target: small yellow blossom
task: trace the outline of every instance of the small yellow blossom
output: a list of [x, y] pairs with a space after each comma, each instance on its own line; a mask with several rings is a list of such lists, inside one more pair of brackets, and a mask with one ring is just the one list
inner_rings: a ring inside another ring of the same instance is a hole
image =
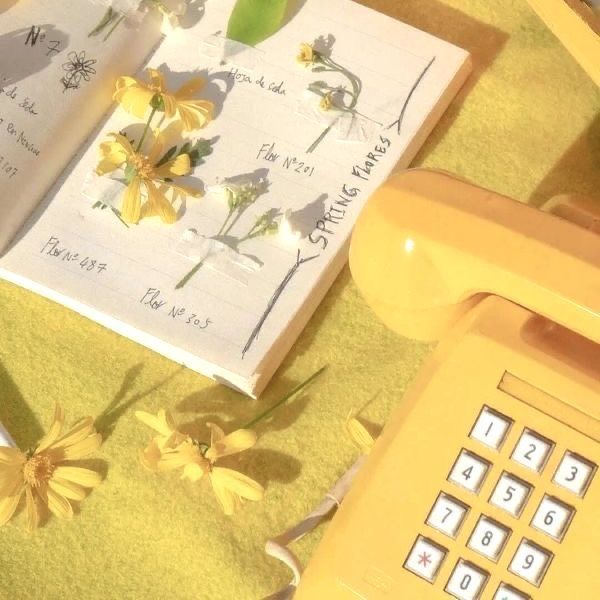
[[330, 110], [331, 108], [335, 106], [335, 105], [332, 92], [328, 92], [322, 97], [320, 101], [319, 106], [321, 110], [326, 112]]
[[177, 430], [172, 417], [168, 411], [159, 411], [157, 416], [138, 410], [137, 418], [157, 431], [159, 435], [154, 438], [146, 449], [141, 452], [141, 461], [146, 468], [157, 472], [182, 469], [181, 478], [195, 482], [207, 475], [210, 481], [214, 492], [225, 514], [230, 515], [241, 506], [244, 500], [257, 501], [262, 499], [264, 491], [261, 485], [247, 476], [234, 470], [215, 465], [220, 459], [243, 451], [252, 447], [256, 442], [256, 433], [246, 429], [239, 429], [227, 435], [216, 424], [206, 423], [211, 432], [211, 445], [200, 443]]
[[133, 77], [123, 76], [118, 78], [113, 98], [127, 111], [140, 118], [144, 118], [149, 106], [164, 112], [167, 118], [171, 118], [177, 115], [182, 123], [184, 130], [189, 131], [202, 128], [213, 119], [214, 105], [211, 101], [193, 98], [205, 83], [204, 79], [198, 77], [190, 79], [175, 92], [171, 92], [167, 89], [164, 76], [160, 71], [151, 68], [147, 70], [151, 79], [148, 84]]
[[[157, 164], [163, 154], [164, 143], [161, 135], [155, 135], [151, 149], [147, 155], [135, 150], [128, 139], [122, 134], [111, 133], [113, 140], [100, 143], [100, 160], [95, 172], [101, 176], [121, 168], [125, 169], [125, 174], [128, 184], [122, 198], [121, 217], [126, 223], [138, 223], [141, 217], [159, 216], [164, 223], [175, 223], [177, 216], [177, 212], [166, 194], [171, 193], [175, 199], [180, 196], [200, 197], [202, 193], [198, 190], [171, 182], [174, 178], [184, 176], [192, 171], [189, 154], [182, 153], [160, 165]], [[145, 192], [146, 203], [142, 203]]]
[[361, 423], [351, 411], [346, 421], [346, 429], [351, 439], [363, 454], [369, 454], [375, 442], [374, 439], [362, 423]]
[[296, 59], [298, 63], [305, 67], [313, 65], [317, 59], [319, 55], [314, 49], [313, 46], [307, 43], [302, 43], [300, 46], [300, 50], [298, 55]]
[[71, 461], [86, 458], [101, 446], [101, 436], [96, 432], [92, 417], [84, 418], [61, 437], [64, 420], [63, 410], [57, 404], [53, 424], [34, 450], [25, 454], [17, 448], [7, 447], [0, 447], [0, 526], [6, 524], [14, 515], [24, 495], [25, 497], [28, 530], [34, 530], [39, 523], [40, 505], [45, 506], [57, 517], [69, 519], [73, 516], [73, 508], [70, 501], [82, 501], [86, 495], [86, 489], [98, 486], [101, 482], [101, 476], [93, 470], [72, 465]]

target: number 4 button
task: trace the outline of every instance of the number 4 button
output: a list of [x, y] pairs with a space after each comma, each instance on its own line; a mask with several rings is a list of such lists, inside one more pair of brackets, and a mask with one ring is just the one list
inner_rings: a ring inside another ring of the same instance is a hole
[[450, 481], [475, 493], [479, 492], [489, 469], [490, 465], [486, 460], [468, 451], [463, 449], [455, 463], [448, 477]]

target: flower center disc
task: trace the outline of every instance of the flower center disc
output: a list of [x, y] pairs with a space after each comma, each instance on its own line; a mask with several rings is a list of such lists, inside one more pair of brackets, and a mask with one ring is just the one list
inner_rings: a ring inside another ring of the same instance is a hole
[[140, 177], [147, 179], [152, 179], [153, 167], [147, 157], [140, 155], [136, 155], [131, 159], [131, 163]]
[[33, 487], [38, 487], [42, 484], [47, 482], [51, 477], [54, 470], [54, 466], [48, 457], [44, 455], [33, 455], [25, 464], [23, 468], [23, 474], [25, 481]]

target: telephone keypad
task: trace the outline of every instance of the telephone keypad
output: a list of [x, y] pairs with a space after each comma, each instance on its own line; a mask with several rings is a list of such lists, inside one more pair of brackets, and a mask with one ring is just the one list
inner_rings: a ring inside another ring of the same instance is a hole
[[456, 538], [458, 532], [469, 510], [468, 506], [451, 496], [442, 492], [438, 497], [427, 519], [427, 524], [452, 538]]
[[545, 438], [534, 432], [525, 428], [511, 456], [512, 460], [524, 466], [537, 472], [541, 472], [547, 461], [552, 451], [554, 444]]
[[490, 467], [490, 463], [477, 455], [464, 449], [463, 448], [448, 477], [448, 480], [455, 484], [475, 493], [479, 492]]
[[527, 483], [513, 475], [506, 472], [503, 472], [494, 490], [490, 499], [490, 503], [516, 517], [519, 517], [533, 488]]
[[481, 516], [471, 535], [467, 544], [470, 548], [494, 562], [498, 560], [510, 535], [510, 530], [506, 527], [494, 520], [486, 516]]
[[[539, 587], [555, 555], [543, 543], [544, 536], [550, 544], [561, 543], [576, 515], [575, 508], [554, 494], [546, 493], [539, 502], [529, 525], [538, 536], [542, 545], [524, 537], [508, 562], [508, 571], [529, 584]], [[503, 523], [481, 513], [464, 544], [470, 549], [494, 563], [499, 561], [513, 532], [508, 523]], [[536, 486], [543, 484], [525, 480], [503, 469], [494, 485], [488, 503], [503, 510], [514, 519], [520, 518]], [[542, 476], [556, 443], [525, 427], [512, 451], [507, 451], [505, 462], [513, 461], [531, 470], [533, 479]], [[469, 513], [473, 508], [446, 491], [441, 491], [430, 510], [425, 522], [439, 533], [456, 540]], [[462, 447], [447, 477], [447, 481], [478, 496], [494, 465], [478, 454], [475, 446], [473, 451]], [[590, 486], [598, 468], [596, 464], [567, 449], [552, 477], [552, 483], [581, 498]], [[492, 575], [482, 567], [458, 556], [458, 560], [445, 584], [445, 592], [459, 600], [478, 600]], [[468, 435], [475, 444], [479, 443], [503, 454], [503, 445], [516, 421], [487, 406], [483, 406]], [[444, 559], [453, 552], [419, 534], [403, 566], [433, 585]], [[530, 595], [505, 582], [492, 582], [497, 587], [492, 600], [532, 600]]]
[[516, 575], [538, 587], [544, 576], [553, 557], [551, 552], [546, 550], [529, 540], [523, 539], [520, 544], [509, 566], [509, 570]]
[[489, 574], [476, 566], [462, 559], [460, 559], [456, 565], [449, 579], [445, 589], [449, 594], [460, 600], [478, 600], [489, 578]]
[[540, 504], [531, 522], [531, 526], [535, 528], [558, 541], [562, 540], [574, 515], [574, 509], [556, 498], [545, 495]]
[[579, 496], [583, 496], [589, 486], [597, 468], [595, 464], [569, 451], [567, 451], [561, 461], [553, 477], [553, 482], [565, 489]]
[[446, 549], [427, 538], [423, 536], [419, 536], [404, 564], [405, 568], [429, 582], [432, 583], [435, 579], [447, 553]]

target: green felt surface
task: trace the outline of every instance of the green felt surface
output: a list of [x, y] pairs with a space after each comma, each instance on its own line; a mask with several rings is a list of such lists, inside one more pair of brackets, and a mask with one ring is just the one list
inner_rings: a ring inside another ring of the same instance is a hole
[[[253, 402], [57, 305], [14, 286], [0, 281], [0, 417], [22, 448], [32, 445], [52, 418], [54, 401], [60, 401], [71, 418], [93, 414], [106, 439], [96, 463], [106, 475], [103, 485], [84, 502], [74, 521], [68, 524], [52, 519], [33, 536], [24, 531], [23, 514], [0, 532], [0, 599], [108, 598], [255, 599], [275, 590], [288, 580], [288, 572], [263, 554], [264, 541], [303, 517], [357, 455], [341, 427], [349, 410], [376, 396], [364, 413], [374, 423], [383, 424], [432, 348], [389, 333], [369, 311], [345, 269], [260, 400]], [[417, 157], [416, 164], [446, 169], [505, 194], [536, 204], [557, 193], [572, 191], [594, 195], [600, 192], [600, 93], [523, 0], [363, 0], [363, 3], [471, 50], [475, 67], [473, 75]], [[196, 485], [182, 484], [175, 475], [155, 476], [141, 469], [136, 454], [149, 438], [149, 431], [132, 416], [135, 409], [171, 408], [193, 431], [204, 432], [203, 423], [211, 419], [229, 429], [238, 427], [324, 363], [331, 367], [316, 385], [258, 428], [259, 444], [231, 463], [267, 486], [264, 501], [247, 505], [232, 518], [223, 516], [206, 481]], [[295, 546], [305, 561], [321, 535], [321, 530]]]

